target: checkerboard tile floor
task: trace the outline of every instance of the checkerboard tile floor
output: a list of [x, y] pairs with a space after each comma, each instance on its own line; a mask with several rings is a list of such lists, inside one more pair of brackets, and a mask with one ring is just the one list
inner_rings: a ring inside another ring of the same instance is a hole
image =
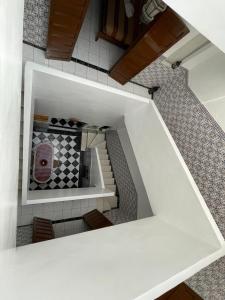
[[30, 184], [29, 189], [32, 190], [60, 189], [73, 188], [78, 188], [79, 176], [80, 155], [81, 139], [81, 134], [73, 135], [69, 135], [49, 133], [33, 131], [32, 150], [37, 145], [42, 142], [49, 142], [53, 145], [54, 149], [54, 159], [59, 161], [59, 166], [53, 170], [50, 180], [46, 183], [41, 184], [34, 181], [33, 176], [33, 164], [31, 167], [30, 180]]

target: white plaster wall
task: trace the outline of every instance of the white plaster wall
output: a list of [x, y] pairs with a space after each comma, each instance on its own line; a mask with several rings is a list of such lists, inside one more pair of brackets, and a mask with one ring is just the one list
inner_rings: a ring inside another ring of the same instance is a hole
[[187, 1], [185, 0], [165, 0], [166, 3], [182, 17], [198, 30], [202, 34], [224, 52], [225, 52], [225, 42], [224, 35], [225, 21], [224, 14], [225, 8], [225, 4], [224, 0], [201, 0], [195, 1], [197, 0], [191, 0]]
[[183, 65], [188, 71], [188, 82], [189, 86], [197, 97], [205, 106], [210, 113], [219, 124], [224, 131], [225, 129], [225, 83], [225, 54], [212, 44], [210, 44], [194, 55], [189, 58]]
[[225, 54], [216, 47], [211, 44], [206, 47], [194, 55], [182, 65], [188, 70], [188, 82], [190, 87], [202, 103], [203, 102], [210, 101], [218, 98], [225, 97]]
[[204, 104], [207, 109], [220, 126], [225, 132], [225, 96], [221, 98], [214, 101], [205, 102]]
[[1, 145], [0, 154], [0, 249], [14, 247], [16, 239], [17, 200], [18, 184], [19, 154], [20, 119], [21, 91], [22, 59], [22, 39], [23, 17], [23, 0], [19, 1], [9, 0], [0, 0], [0, 34], [1, 38], [0, 49], [0, 133], [0, 141]]
[[28, 193], [26, 201], [24, 201], [23, 205], [46, 203], [51, 203], [55, 202], [77, 200], [88, 199], [92, 199], [96, 198], [113, 196], [114, 194], [115, 193], [107, 189], [104, 189], [100, 187], [91, 187], [89, 188], [80, 188], [62, 189], [46, 190], [42, 190], [28, 191]]
[[[6, 264], [6, 255], [0, 257], [3, 262], [0, 269], [0, 289], [2, 298], [9, 300], [38, 300], [42, 299], [51, 300], [73, 299], [86, 300], [129, 300], [133, 299], [150, 300], [156, 299], [160, 295], [180, 283], [206, 265], [222, 255], [222, 251], [215, 251], [214, 247], [195, 239], [161, 220], [157, 216], [136, 221], [62, 238], [18, 248], [14, 256], [8, 254], [9, 258]], [[37, 289], [37, 283], [41, 287]]]
[[34, 74], [32, 98], [35, 102], [35, 113], [48, 115], [56, 117], [75, 118], [92, 125], [97, 125], [102, 126], [107, 125], [112, 126], [118, 122], [124, 114], [148, 103], [148, 99], [144, 97], [135, 95], [115, 88], [108, 87], [104, 85], [68, 74], [43, 66], [35, 66], [36, 70]]
[[[149, 197], [154, 215], [158, 216], [168, 223], [173, 225], [197, 239], [202, 240], [212, 245], [218, 245], [224, 241], [222, 236], [218, 228], [187, 167], [166, 126], [153, 101], [147, 108], [141, 108], [134, 113], [125, 116], [125, 122], [130, 139], [137, 161], [147, 193]], [[135, 118], [139, 122], [133, 122]]]

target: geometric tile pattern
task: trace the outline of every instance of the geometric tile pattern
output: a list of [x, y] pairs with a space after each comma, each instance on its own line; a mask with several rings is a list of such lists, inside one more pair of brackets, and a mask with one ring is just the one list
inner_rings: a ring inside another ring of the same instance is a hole
[[49, 126], [61, 127], [66, 128], [73, 128], [71, 129], [75, 128], [75, 129], [80, 127], [78, 126], [86, 123], [70, 120], [59, 118], [51, 118], [50, 123], [49, 121]]
[[117, 131], [113, 130], [108, 130], [110, 131], [106, 131], [106, 138], [108, 153], [110, 158], [111, 164], [119, 195], [119, 209], [112, 210], [105, 214], [113, 223], [113, 224], [117, 224], [130, 221], [137, 219], [137, 193], [129, 169], [123, 149], [121, 145]]
[[162, 62], [164, 58], [165, 57], [161, 56], [139, 73], [133, 79], [132, 77], [132, 82], [135, 82], [143, 85], [147, 87], [160, 86], [160, 87], [165, 84], [169, 80], [171, 81], [173, 77], [178, 77], [181, 72], [182, 74], [182, 68], [178, 68], [174, 69], [163, 64]]
[[24, 7], [25, 7], [24, 12], [24, 22], [23, 39], [26, 41], [36, 45], [37, 46], [46, 48], [47, 42], [48, 25], [49, 9], [50, 0], [25, 0]]
[[32, 243], [32, 232], [33, 226], [31, 225], [27, 225], [29, 226], [17, 227], [17, 231], [16, 244], [17, 247], [27, 245]]
[[49, 142], [53, 145], [54, 151], [54, 159], [59, 161], [59, 166], [53, 170], [50, 179], [47, 183], [38, 183], [33, 180], [32, 170], [33, 166], [31, 166], [30, 183], [29, 189], [32, 190], [60, 189], [73, 188], [77, 188], [78, 186], [79, 175], [80, 153], [80, 147], [81, 139], [80, 135], [78, 136], [49, 133], [41, 132], [33, 131], [32, 150], [37, 145], [45, 141]]
[[[154, 101], [158, 108], [194, 179], [222, 234], [225, 238], [225, 169], [224, 165], [225, 159], [225, 134], [203, 105], [199, 101], [187, 85], [187, 73], [183, 68], [179, 68], [179, 76], [174, 76], [160, 85], [160, 89], [154, 96]], [[186, 283], [192, 288], [205, 300], [225, 300], [225, 258], [221, 258], [192, 277]]]

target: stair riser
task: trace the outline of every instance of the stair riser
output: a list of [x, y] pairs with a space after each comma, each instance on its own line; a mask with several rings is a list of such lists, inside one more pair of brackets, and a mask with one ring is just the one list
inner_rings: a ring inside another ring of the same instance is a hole
[[108, 201], [112, 209], [113, 208], [117, 208], [118, 203], [118, 199], [115, 195], [114, 197], [108, 197]]
[[110, 166], [110, 161], [108, 160], [102, 160], [100, 161], [102, 166]]
[[98, 149], [99, 154], [100, 156], [103, 155], [107, 155], [107, 150], [105, 149]]
[[90, 144], [89, 147], [93, 147], [92, 148], [105, 141], [105, 134], [99, 133], [99, 135], [98, 133]]
[[114, 183], [114, 179], [112, 178], [113, 179], [109, 178], [104, 178], [104, 181], [105, 185], [110, 184], [108, 185], [113, 185]]
[[111, 166], [102, 166], [102, 172], [111, 172]]
[[112, 172], [103, 172], [103, 177], [106, 178], [113, 178], [113, 176]]
[[116, 192], [116, 186], [114, 185], [107, 184], [109, 185], [105, 184], [105, 188], [110, 190], [114, 192]]
[[104, 142], [102, 143], [98, 145], [97, 144], [98, 149], [106, 149], [106, 142]]
[[100, 156], [100, 160], [109, 160], [109, 156], [107, 155], [101, 155], [100, 153], [99, 158]]

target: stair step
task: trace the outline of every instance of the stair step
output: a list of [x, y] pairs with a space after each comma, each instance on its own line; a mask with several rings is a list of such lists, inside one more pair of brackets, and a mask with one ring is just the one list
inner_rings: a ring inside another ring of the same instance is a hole
[[103, 142], [97, 145], [97, 148], [100, 149], [106, 149], [106, 141]]
[[113, 178], [113, 174], [110, 170], [109, 172], [103, 172], [103, 177], [106, 178]]
[[88, 132], [87, 135], [87, 147], [90, 147], [91, 144], [95, 138], [97, 134], [97, 133]]
[[105, 182], [105, 188], [110, 190], [114, 192], [116, 192], [116, 185], [112, 184], [106, 184]]
[[111, 170], [111, 166], [109, 165], [103, 165], [101, 166], [102, 172], [110, 172]]
[[108, 154], [107, 149], [104, 149], [98, 148], [99, 155], [107, 155]]
[[108, 199], [109, 205], [110, 203], [111, 208], [117, 208], [118, 202], [118, 197], [116, 196], [110, 196], [112, 197], [107, 197]]
[[103, 202], [103, 198], [99, 198], [95, 199], [98, 200], [96, 202], [97, 206], [97, 210], [101, 212], [103, 212], [104, 208]]
[[99, 153], [100, 160], [109, 160], [109, 156], [108, 155]]
[[95, 147], [99, 144], [105, 141], [105, 134], [103, 133], [98, 133], [92, 141], [90, 145], [88, 146], [91, 148]]
[[101, 165], [104, 166], [109, 166], [110, 165], [110, 161], [108, 160], [100, 160]]
[[103, 199], [103, 211], [107, 211], [111, 210], [111, 206], [108, 198], [109, 198], [111, 197], [107, 197]]
[[104, 181], [105, 185], [113, 185], [114, 183], [114, 178], [104, 178]]

